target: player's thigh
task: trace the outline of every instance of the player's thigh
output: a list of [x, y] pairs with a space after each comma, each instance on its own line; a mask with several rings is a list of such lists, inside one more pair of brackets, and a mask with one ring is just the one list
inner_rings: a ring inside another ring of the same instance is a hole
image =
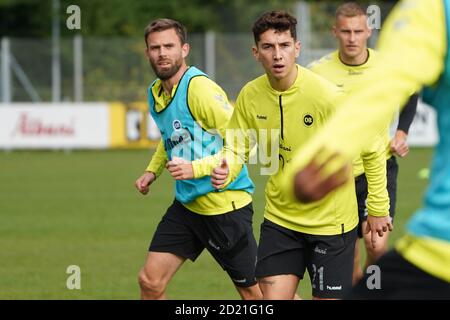
[[160, 284], [164, 286], [166, 285], [177, 271], [179, 269], [186, 259], [171, 253], [161, 252], [154, 252], [150, 251], [147, 256], [146, 260], [142, 269], [139, 276], [140, 281]]
[[342, 234], [326, 236], [309, 235], [307, 238], [310, 248], [308, 267], [308, 271], [310, 275], [313, 292], [313, 297], [325, 299], [341, 299], [351, 290], [354, 262], [354, 254], [356, 239], [356, 228], [348, 232]]
[[197, 227], [199, 216], [187, 210], [182, 204], [175, 200], [173, 204], [169, 208], [158, 225], [149, 247], [149, 252], [155, 252], [168, 253], [187, 259], [195, 261], [196, 259], [204, 249], [204, 245], [193, 230]]
[[300, 279], [302, 279], [306, 269], [305, 242], [301, 233], [287, 229], [274, 223], [269, 220], [265, 219], [261, 226], [260, 239], [258, 249], [258, 259], [256, 269], [256, 275], [265, 299], [293, 299]]
[[237, 210], [216, 216], [203, 217], [204, 226], [199, 234], [205, 246], [215, 259], [228, 274], [236, 287], [249, 288], [256, 284], [255, 273], [255, 269], [257, 250], [257, 244], [253, 234], [252, 221], [253, 212], [252, 205], [250, 204]]
[[257, 279], [265, 300], [274, 300], [272, 299], [281, 300], [290, 300], [294, 299], [300, 278], [298, 276], [291, 274], [284, 274], [280, 275], [268, 276]]
[[257, 283], [253, 285], [248, 287], [244, 287], [235, 285], [235, 287], [242, 299], [243, 300], [261, 300], [263, 297], [259, 286]]

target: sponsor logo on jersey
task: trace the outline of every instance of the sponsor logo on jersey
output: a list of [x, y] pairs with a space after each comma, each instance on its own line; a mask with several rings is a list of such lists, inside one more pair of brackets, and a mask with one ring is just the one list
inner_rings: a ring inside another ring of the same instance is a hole
[[[168, 138], [164, 140], [164, 145], [167, 152], [180, 145], [183, 145], [187, 143], [193, 142], [194, 138], [192, 134], [189, 130], [188, 128], [183, 128], [179, 130], [177, 130], [172, 132], [172, 134], [171, 138]], [[175, 126], [175, 120], [174, 122], [174, 128]]]
[[348, 74], [351, 75], [361, 75], [365, 72], [352, 70], [350, 69]]

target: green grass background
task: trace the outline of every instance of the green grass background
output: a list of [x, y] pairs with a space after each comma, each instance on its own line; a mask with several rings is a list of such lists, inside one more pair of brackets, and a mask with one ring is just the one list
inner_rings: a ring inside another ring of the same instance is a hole
[[[137, 274], [144, 262], [150, 240], [158, 222], [173, 199], [173, 182], [166, 171], [152, 187], [149, 195], [143, 197], [134, 188], [134, 181], [143, 171], [151, 157], [152, 151], [133, 150], [114, 151], [80, 151], [74, 152], [52, 151], [40, 152], [34, 151], [0, 152], [0, 299], [139, 299]], [[175, 276], [168, 289], [168, 297], [174, 299], [240, 299], [227, 275], [215, 262], [206, 250], [195, 263], [187, 261]], [[398, 200], [395, 229], [390, 238], [391, 245], [404, 231], [405, 221], [421, 203], [427, 181], [418, 177], [418, 170], [428, 166], [432, 154], [430, 149], [412, 149], [408, 158], [399, 160]], [[254, 234], [259, 239], [259, 226], [263, 218], [265, 177], [259, 175], [258, 167], [250, 166], [250, 172], [257, 186], [254, 198]], [[69, 265], [78, 265], [81, 269], [81, 290], [67, 290], [66, 285], [67, 276], [66, 270]], [[301, 283], [298, 291], [303, 298], [311, 298], [309, 281], [307, 277]]]

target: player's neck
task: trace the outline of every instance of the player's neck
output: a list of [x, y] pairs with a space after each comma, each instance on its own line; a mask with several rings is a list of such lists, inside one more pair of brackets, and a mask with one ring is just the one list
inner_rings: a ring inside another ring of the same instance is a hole
[[165, 93], [170, 97], [174, 86], [178, 84], [184, 74], [188, 68], [188, 66], [184, 63], [183, 63], [179, 70], [170, 78], [165, 80], [161, 80], [161, 84]]
[[369, 57], [369, 52], [367, 48], [361, 52], [358, 56], [352, 57], [347, 56], [340, 51], [339, 52], [339, 58], [343, 64], [353, 66], [358, 66], [363, 64], [366, 63]]
[[268, 75], [269, 82], [272, 88], [277, 91], [282, 92], [283, 92], [289, 89], [295, 82], [297, 78], [298, 70], [297, 65], [294, 65], [292, 69], [285, 77], [281, 79], [277, 79], [275, 78], [269, 74]]

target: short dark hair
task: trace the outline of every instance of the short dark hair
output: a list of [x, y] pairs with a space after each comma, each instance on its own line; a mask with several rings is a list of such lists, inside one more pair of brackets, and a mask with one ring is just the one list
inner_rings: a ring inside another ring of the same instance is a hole
[[276, 31], [283, 32], [289, 30], [295, 41], [297, 38], [296, 30], [297, 20], [295, 17], [284, 11], [280, 10], [276, 10], [265, 13], [257, 19], [253, 26], [252, 30], [254, 36], [255, 44], [257, 44], [260, 39], [260, 35], [270, 29], [275, 29]]
[[145, 29], [145, 41], [148, 48], [147, 38], [150, 33], [162, 31], [170, 29], [174, 29], [180, 40], [182, 44], [185, 44], [187, 40], [187, 32], [185, 27], [179, 22], [175, 20], [166, 18], [161, 18], [153, 21], [149, 23]]
[[340, 16], [348, 17], [352, 17], [364, 15], [367, 15], [366, 10], [363, 6], [357, 3], [353, 2], [348, 2], [343, 4], [338, 7], [335, 13], [335, 17], [336, 19]]

